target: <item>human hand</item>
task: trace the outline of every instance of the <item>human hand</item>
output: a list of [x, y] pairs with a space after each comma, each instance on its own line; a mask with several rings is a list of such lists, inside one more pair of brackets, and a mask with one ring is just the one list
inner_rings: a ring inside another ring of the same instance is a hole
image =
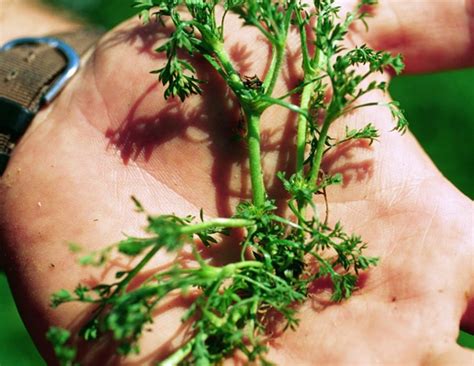
[[[203, 97], [195, 97], [184, 104], [163, 101], [161, 87], [145, 72], [159, 67], [160, 59], [153, 52], [157, 29], [144, 28], [132, 20], [104, 38], [79, 75], [54, 104], [40, 114], [16, 151], [2, 184], [4, 197], [2, 231], [8, 263], [8, 272], [24, 317], [39, 344], [45, 349], [43, 337], [49, 323], [68, 325], [82, 315], [83, 308], [73, 303], [53, 311], [48, 306], [49, 295], [60, 288], [74, 288], [77, 283], [102, 274], [78, 267], [63, 243], [73, 240], [87, 245], [91, 250], [121, 239], [121, 233], [133, 234], [139, 230], [142, 218], [134, 213], [130, 195], [138, 197], [149, 211], [159, 213], [196, 214], [201, 206], [208, 215], [227, 215], [234, 202], [247, 195], [245, 172], [241, 167], [246, 157], [244, 147], [232, 140], [233, 132], [221, 122], [223, 115], [236, 124], [239, 112], [226, 106], [226, 88], [203, 64], [200, 72], [211, 78]], [[358, 233], [368, 242], [371, 253], [381, 257], [382, 263], [369, 273], [362, 287], [350, 301], [327, 307], [318, 293], [300, 311], [301, 324], [296, 333], [289, 331], [271, 342], [270, 358], [280, 364], [351, 363], [432, 363], [436, 357], [450, 352], [469, 361], [470, 354], [456, 348], [455, 343], [460, 319], [473, 292], [469, 214], [472, 204], [439, 174], [411, 136], [399, 136], [391, 131], [393, 124], [389, 112], [380, 107], [360, 111], [341, 121], [338, 127], [363, 125], [370, 121], [381, 131], [380, 143], [372, 145], [345, 146], [324, 163], [329, 172], [341, 171], [346, 177], [345, 187], [329, 191], [330, 219], [342, 221], [349, 231]], [[271, 110], [264, 116], [263, 127], [268, 138], [264, 165], [269, 176], [287, 166], [292, 145], [287, 136], [294, 130], [292, 118], [278, 110]], [[157, 316], [152, 334], [147, 335], [143, 343], [142, 363], [162, 358], [171, 348], [166, 342], [178, 326], [182, 305]], [[249, 67], [245, 74], [261, 74], [264, 67], [259, 60], [266, 59], [267, 49], [255, 40], [255, 34], [246, 30], [237, 32], [230, 27], [230, 44], [236, 43], [236, 62]], [[354, 41], [361, 42], [367, 34], [353, 33]], [[417, 65], [416, 60], [408, 58], [408, 65]], [[378, 39], [371, 33], [370, 43]], [[399, 31], [392, 28], [392, 38]]]

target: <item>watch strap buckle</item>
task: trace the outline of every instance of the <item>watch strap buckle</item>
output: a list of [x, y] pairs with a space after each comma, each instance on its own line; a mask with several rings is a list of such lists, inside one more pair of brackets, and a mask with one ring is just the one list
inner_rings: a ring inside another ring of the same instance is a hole
[[26, 37], [24, 38], [18, 38], [8, 42], [1, 47], [0, 52], [4, 52], [21, 45], [30, 44], [45, 44], [61, 52], [66, 59], [66, 65], [64, 69], [57, 77], [42, 97], [41, 104], [49, 104], [78, 70], [80, 66], [80, 58], [76, 51], [66, 43], [54, 37]]

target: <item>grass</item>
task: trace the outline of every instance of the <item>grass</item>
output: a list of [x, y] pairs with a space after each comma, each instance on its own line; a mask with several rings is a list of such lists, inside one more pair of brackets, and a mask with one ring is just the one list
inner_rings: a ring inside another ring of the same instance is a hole
[[474, 130], [474, 109], [472, 105], [474, 101], [474, 69], [459, 71], [453, 71], [430, 75], [405, 76], [394, 80], [391, 86], [391, 92], [395, 99], [400, 101], [407, 114], [407, 118], [411, 122], [410, 129], [415, 135], [429, 155], [444, 175], [467, 196], [474, 198], [474, 188], [472, 170], [474, 163], [474, 156], [472, 149]]
[[[467, 196], [474, 198], [474, 188], [472, 172], [474, 157], [472, 150], [474, 131], [474, 109], [472, 105], [474, 101], [474, 69], [428, 75], [406, 76], [395, 79], [392, 84], [391, 91], [395, 98], [400, 101], [411, 123], [412, 131], [443, 174]], [[30, 365], [39, 366], [44, 364], [34, 347], [19, 317], [4, 275], [0, 273], [0, 321], [2, 325], [0, 332], [0, 366], [19, 365], [29, 366]], [[108, 28], [112, 27], [133, 14], [133, 10], [127, 5], [132, 2], [121, 0], [45, 0], [46, 3], [73, 11], [86, 21]], [[474, 349], [474, 336], [461, 332], [458, 341], [462, 346]]]

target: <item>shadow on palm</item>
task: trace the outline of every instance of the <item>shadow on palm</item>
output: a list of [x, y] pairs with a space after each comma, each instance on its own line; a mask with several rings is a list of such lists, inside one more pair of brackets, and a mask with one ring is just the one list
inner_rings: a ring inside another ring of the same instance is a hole
[[[148, 99], [163, 95], [163, 87], [158, 83], [151, 83], [131, 105], [127, 114], [117, 126], [109, 127], [104, 131], [112, 147], [119, 149], [124, 165], [132, 161], [142, 163], [146, 170], [148, 165], [153, 167], [154, 152], [173, 140], [178, 140], [186, 151], [196, 152], [203, 151], [210, 156], [213, 165], [202, 170], [203, 174], [212, 177], [212, 186], [215, 191], [215, 215], [226, 217], [232, 215], [231, 197], [238, 200], [250, 197], [250, 183], [247, 164], [247, 153], [245, 143], [245, 125], [240, 108], [220, 76], [203, 60], [198, 57], [190, 58], [186, 58], [197, 70], [197, 78], [205, 81], [201, 86], [203, 91], [200, 97], [192, 97], [184, 103], [175, 98], [171, 98], [164, 104], [158, 101], [153, 109]], [[273, 175], [278, 171], [294, 171], [295, 151], [294, 139], [296, 120], [296, 116], [277, 109], [268, 111], [268, 117], [264, 119], [261, 139], [263, 163], [269, 162], [265, 175], [269, 195], [284, 202], [285, 195], [280, 183]], [[137, 26], [131, 30], [119, 31], [101, 47], [101, 52], [125, 42], [131, 45], [136, 54], [162, 61], [165, 55], [154, 52], [157, 46], [169, 32], [163, 32], [159, 26], [153, 24], [145, 27]], [[367, 178], [364, 171], [370, 173], [370, 161], [358, 162], [352, 159], [354, 150], [370, 148], [364, 140], [353, 143], [344, 144], [334, 149], [324, 162], [327, 171], [344, 173], [347, 177], [356, 170], [356, 180], [362, 181]], [[266, 72], [268, 65], [262, 70], [260, 65], [250, 59], [256, 50], [251, 51], [248, 46], [239, 42], [231, 43], [229, 52], [237, 69], [243, 77], [250, 78]], [[285, 75], [280, 84], [280, 90], [289, 90], [297, 85], [301, 76], [300, 68], [300, 52], [288, 50]], [[192, 153], [188, 155], [177, 150], [172, 155], [181, 155], [179, 165], [170, 169], [181, 168], [186, 171], [186, 165], [196, 163]], [[333, 169], [340, 156], [344, 156], [348, 164]], [[177, 190], [187, 190], [187, 186], [178, 186]], [[291, 98], [293, 102], [297, 101], [298, 96], [294, 94]], [[142, 112], [144, 108], [151, 112], [146, 115]]]

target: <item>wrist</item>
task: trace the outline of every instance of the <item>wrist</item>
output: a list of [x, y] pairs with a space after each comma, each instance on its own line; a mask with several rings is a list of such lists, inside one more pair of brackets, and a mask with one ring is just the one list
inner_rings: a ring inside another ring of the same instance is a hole
[[0, 27], [2, 31], [0, 33], [0, 45], [14, 38], [26, 36], [37, 36], [46, 34], [64, 32], [75, 28], [79, 23], [71, 19], [64, 13], [53, 13], [52, 9], [36, 0], [3, 0], [0, 15]]

